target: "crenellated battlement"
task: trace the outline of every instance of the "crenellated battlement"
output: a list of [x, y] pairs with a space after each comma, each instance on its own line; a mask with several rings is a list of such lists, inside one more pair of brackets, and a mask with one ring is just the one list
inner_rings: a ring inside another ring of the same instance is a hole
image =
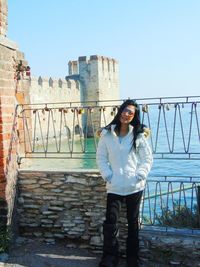
[[[80, 83], [81, 91], [81, 100], [85, 101], [85, 102], [89, 101], [119, 99], [119, 67], [118, 63], [115, 59], [103, 56], [96, 55], [92, 55], [88, 58], [85, 56], [80, 56], [78, 59], [78, 65], [77, 62], [70, 61], [70, 66], [69, 73], [78, 74]], [[73, 73], [72, 69], [76, 70]]]
[[30, 95], [31, 103], [39, 103], [52, 102], [50, 103], [57, 102], [61, 102], [65, 101], [67, 102], [80, 101], [80, 84], [78, 80], [69, 79], [67, 80], [59, 78], [59, 79], [51, 77], [50, 78], [44, 77], [38, 76], [40, 77], [31, 77], [30, 80]]
[[78, 73], [78, 61], [69, 61], [68, 64], [68, 71], [69, 75], [79, 74]]
[[43, 76], [35, 77], [30, 77], [30, 95], [31, 103], [57, 102], [70, 101], [68, 102], [85, 101], [83, 102], [91, 101], [108, 100], [115, 99], [119, 99], [119, 80], [118, 63], [115, 59], [103, 56], [92, 55], [88, 58], [85, 56], [81, 56], [76, 60], [72, 60], [68, 62], [68, 74], [65, 79], [50, 77], [41, 77]]
[[[104, 75], [114, 75], [114, 74], [118, 75], [119, 70], [118, 63], [115, 59], [103, 56], [95, 55], [91, 55], [88, 59], [86, 56], [82, 56], [78, 58], [78, 61], [79, 64], [87, 66], [88, 71], [91, 72], [91, 66], [97, 65], [98, 66], [98, 70]], [[72, 74], [77, 74], [78, 72], [78, 66], [76, 69], [76, 70], [77, 71]], [[75, 61], [76, 63], [75, 62], [76, 66], [77, 66], [77, 61]], [[70, 63], [71, 64], [72, 64], [71, 60]], [[80, 73], [80, 69], [79, 67], [79, 71]], [[69, 75], [71, 75], [70, 73], [69, 71]], [[72, 68], [71, 66], [70, 71]]]
[[41, 76], [37, 77], [31, 77], [30, 81], [30, 85], [33, 86], [33, 85], [35, 86], [37, 85], [43, 88], [56, 88], [54, 89], [60, 88], [68, 90], [69, 89], [75, 89], [79, 90], [80, 88], [79, 81], [76, 81], [72, 79], [67, 79], [69, 80], [59, 78], [55, 78], [49, 77], [51, 78], [46, 77], [42, 77]]
[[94, 60], [105, 61], [113, 62], [118, 64], [117, 60], [115, 60], [115, 59], [103, 56], [93, 55], [91, 55], [90, 58], [90, 60]]

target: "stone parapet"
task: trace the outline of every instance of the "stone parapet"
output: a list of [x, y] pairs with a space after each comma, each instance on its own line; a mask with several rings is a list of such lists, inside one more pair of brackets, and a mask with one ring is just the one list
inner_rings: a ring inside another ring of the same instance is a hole
[[[30, 85], [32, 88], [30, 89], [34, 90], [34, 88], [39, 87], [43, 89], [44, 90], [50, 87], [55, 89], [53, 90], [55, 90], [59, 88], [72, 90], [77, 89], [79, 90], [79, 82], [77, 82], [72, 79], [65, 79], [49, 77], [40, 77], [42, 76], [37, 77], [31, 76], [30, 79]], [[44, 94], [43, 99], [44, 99], [43, 101], [45, 102], [46, 97]], [[60, 98], [59, 101], [60, 102], [65, 99]], [[68, 102], [68, 100], [65, 101]], [[73, 99], [73, 94], [72, 97]]]
[[[71, 170], [63, 172], [49, 171], [32, 171], [20, 170], [18, 176], [18, 187], [19, 191], [17, 208], [18, 212], [19, 231], [22, 236], [29, 237], [37, 237], [48, 243], [53, 243], [57, 240], [63, 240], [68, 246], [72, 246], [88, 248], [98, 252], [102, 251], [102, 224], [105, 218], [106, 196], [105, 184], [101, 176], [97, 170]], [[140, 229], [140, 257], [152, 267], [151, 263], [163, 264], [165, 266], [170, 266], [175, 263], [179, 266], [198, 266], [200, 258], [199, 253], [200, 248], [199, 233], [192, 236], [181, 235], [176, 229], [170, 232], [159, 231], [158, 228], [149, 227]], [[127, 233], [126, 210], [123, 204], [119, 222], [119, 239], [121, 247], [120, 252], [125, 255], [125, 246]]]

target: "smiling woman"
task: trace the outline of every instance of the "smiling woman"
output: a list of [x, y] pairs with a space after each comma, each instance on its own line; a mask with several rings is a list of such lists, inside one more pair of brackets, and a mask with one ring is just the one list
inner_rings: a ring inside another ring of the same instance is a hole
[[120, 118], [121, 125], [121, 129], [119, 135], [122, 136], [127, 134], [127, 126], [126, 128], [127, 123], [130, 123], [134, 117], [135, 113], [135, 106], [129, 105], [122, 111]]
[[127, 267], [138, 266], [139, 241], [138, 236], [138, 220], [140, 203], [145, 186], [147, 177], [150, 171], [152, 164], [152, 153], [144, 134], [144, 125], [141, 124], [140, 119], [140, 112], [138, 104], [132, 100], [126, 100], [120, 107], [115, 117], [111, 123], [105, 127], [102, 131], [97, 150], [97, 162], [101, 175], [106, 182], [107, 194], [107, 202], [106, 219], [103, 225], [104, 242], [103, 247], [103, 255], [99, 267], [115, 266], [116, 267], [118, 263], [118, 241], [117, 237], [118, 229], [118, 221], [121, 204], [124, 200], [126, 202], [127, 210], [128, 234], [126, 247]]

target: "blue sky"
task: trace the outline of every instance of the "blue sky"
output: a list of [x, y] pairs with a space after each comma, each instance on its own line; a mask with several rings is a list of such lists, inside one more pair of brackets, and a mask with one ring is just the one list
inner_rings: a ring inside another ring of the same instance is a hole
[[39, 76], [63, 78], [67, 75], [69, 60], [76, 60], [80, 56], [100, 55], [114, 58], [118, 60], [120, 65], [120, 89], [122, 98], [158, 97], [167, 96], [181, 96], [200, 95], [200, 0], [194, 0], [116, 0], [28, 0], [8, 0], [8, 38], [16, 42], [28, 61], [34, 76]]

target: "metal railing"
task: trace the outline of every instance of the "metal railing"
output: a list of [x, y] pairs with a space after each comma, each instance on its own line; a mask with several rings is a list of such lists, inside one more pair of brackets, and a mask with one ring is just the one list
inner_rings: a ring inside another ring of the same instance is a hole
[[[17, 110], [18, 122], [22, 124], [21, 134], [18, 134], [22, 149], [19, 158], [19, 165], [24, 158], [39, 159], [68, 159], [92, 161], [95, 165], [95, 155], [98, 142], [98, 138], [95, 132], [100, 128], [108, 124], [113, 118], [117, 111], [119, 106], [124, 100], [112, 100], [108, 101], [93, 101], [85, 103], [74, 102], [50, 103], [19, 105]], [[149, 140], [154, 156], [154, 160], [168, 161], [168, 163], [183, 160], [197, 162], [200, 158], [200, 96], [192, 97], [187, 96], [185, 97], [172, 97], [136, 99], [141, 109], [141, 121], [152, 131]], [[165, 175], [154, 175], [150, 176], [144, 193], [143, 205], [141, 205], [141, 225], [165, 226], [167, 230], [174, 227], [180, 227], [179, 223], [182, 219], [182, 226], [192, 230], [200, 228], [200, 192], [199, 188], [200, 182], [200, 176], [189, 175], [179, 176], [175, 175], [170, 177], [170, 171]], [[184, 223], [181, 216], [187, 219]], [[182, 167], [177, 163], [177, 169]]]
[[149, 177], [143, 196], [140, 215], [141, 217], [141, 225], [146, 226], [159, 226], [163, 227], [167, 230], [175, 228], [189, 229], [193, 232], [198, 231], [199, 234], [200, 232], [200, 176], [191, 176], [193, 177], [185, 176], [177, 176], [159, 176]]
[[[98, 141], [96, 134], [96, 130], [108, 124], [116, 113], [119, 106], [124, 100], [112, 100], [110, 101], [80, 103], [76, 102], [64, 103], [48, 103], [42, 104], [22, 105], [18, 107], [18, 116], [23, 122], [23, 132], [24, 154], [20, 158], [34, 157], [39, 158], [57, 157], [62, 158], [81, 158], [83, 155], [89, 159], [94, 158]], [[151, 129], [150, 143], [154, 154], [154, 158], [165, 159], [191, 159], [195, 160], [200, 159], [200, 128], [199, 124], [200, 106], [200, 97], [187, 97], [169, 98], [149, 98], [137, 100], [141, 107], [141, 118], [143, 123]], [[91, 145], [88, 149], [88, 141]]]

